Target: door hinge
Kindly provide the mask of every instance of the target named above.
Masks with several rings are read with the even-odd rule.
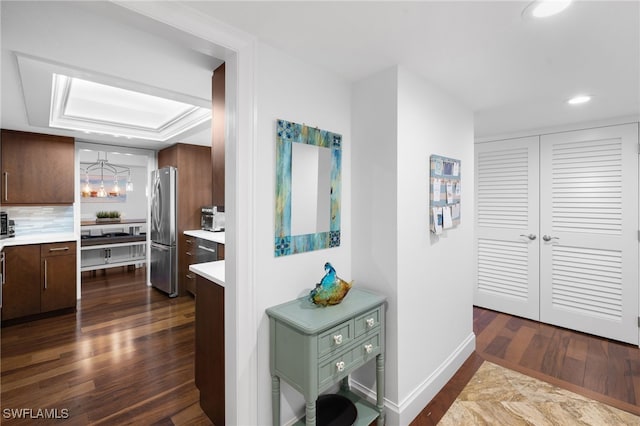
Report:
[[[638,327],[640,327],[640,317],[638,317]]]

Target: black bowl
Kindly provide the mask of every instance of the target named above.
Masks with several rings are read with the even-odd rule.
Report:
[[[316,403],[316,421],[318,426],[351,426],[357,421],[357,410],[354,403],[344,396],[335,394],[320,395]]]

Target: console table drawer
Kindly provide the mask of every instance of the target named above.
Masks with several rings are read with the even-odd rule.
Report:
[[[324,389],[324,384],[332,383],[337,379],[345,375],[364,364],[367,361],[380,353],[380,333],[376,334],[361,340],[342,353],[335,356],[323,363],[321,362],[318,369],[318,383],[320,389]]]
[[[338,379],[348,374],[353,368],[362,358],[362,351],[359,347],[355,347],[347,351],[320,364],[318,368],[318,383],[319,389],[324,389],[326,385],[332,384]]]
[[[355,321],[355,336],[356,338],[372,330],[379,328],[380,324],[380,306],[378,308],[356,318]]]
[[[319,359],[332,352],[343,348],[349,345],[349,343],[354,339],[354,321],[350,320],[338,325],[318,336],[318,357]]]

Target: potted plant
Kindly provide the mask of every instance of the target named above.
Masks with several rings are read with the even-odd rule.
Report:
[[[121,220],[121,216],[120,212],[116,211],[100,211],[96,212],[96,222],[120,222]]]

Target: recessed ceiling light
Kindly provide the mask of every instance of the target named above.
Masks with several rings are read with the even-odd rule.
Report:
[[[117,137],[126,137],[165,141],[192,128],[211,120],[211,110],[206,108],[142,93],[53,73],[52,85],[51,106],[49,125],[54,127],[82,131],[86,133],[106,134]]]
[[[582,104],[590,101],[591,100],[591,96],[587,95],[578,95],[568,100],[567,102],[572,105]]]
[[[535,18],[543,18],[551,16],[559,13],[566,9],[570,4],[572,0],[535,0],[526,7],[523,12],[523,16],[531,16]]]

